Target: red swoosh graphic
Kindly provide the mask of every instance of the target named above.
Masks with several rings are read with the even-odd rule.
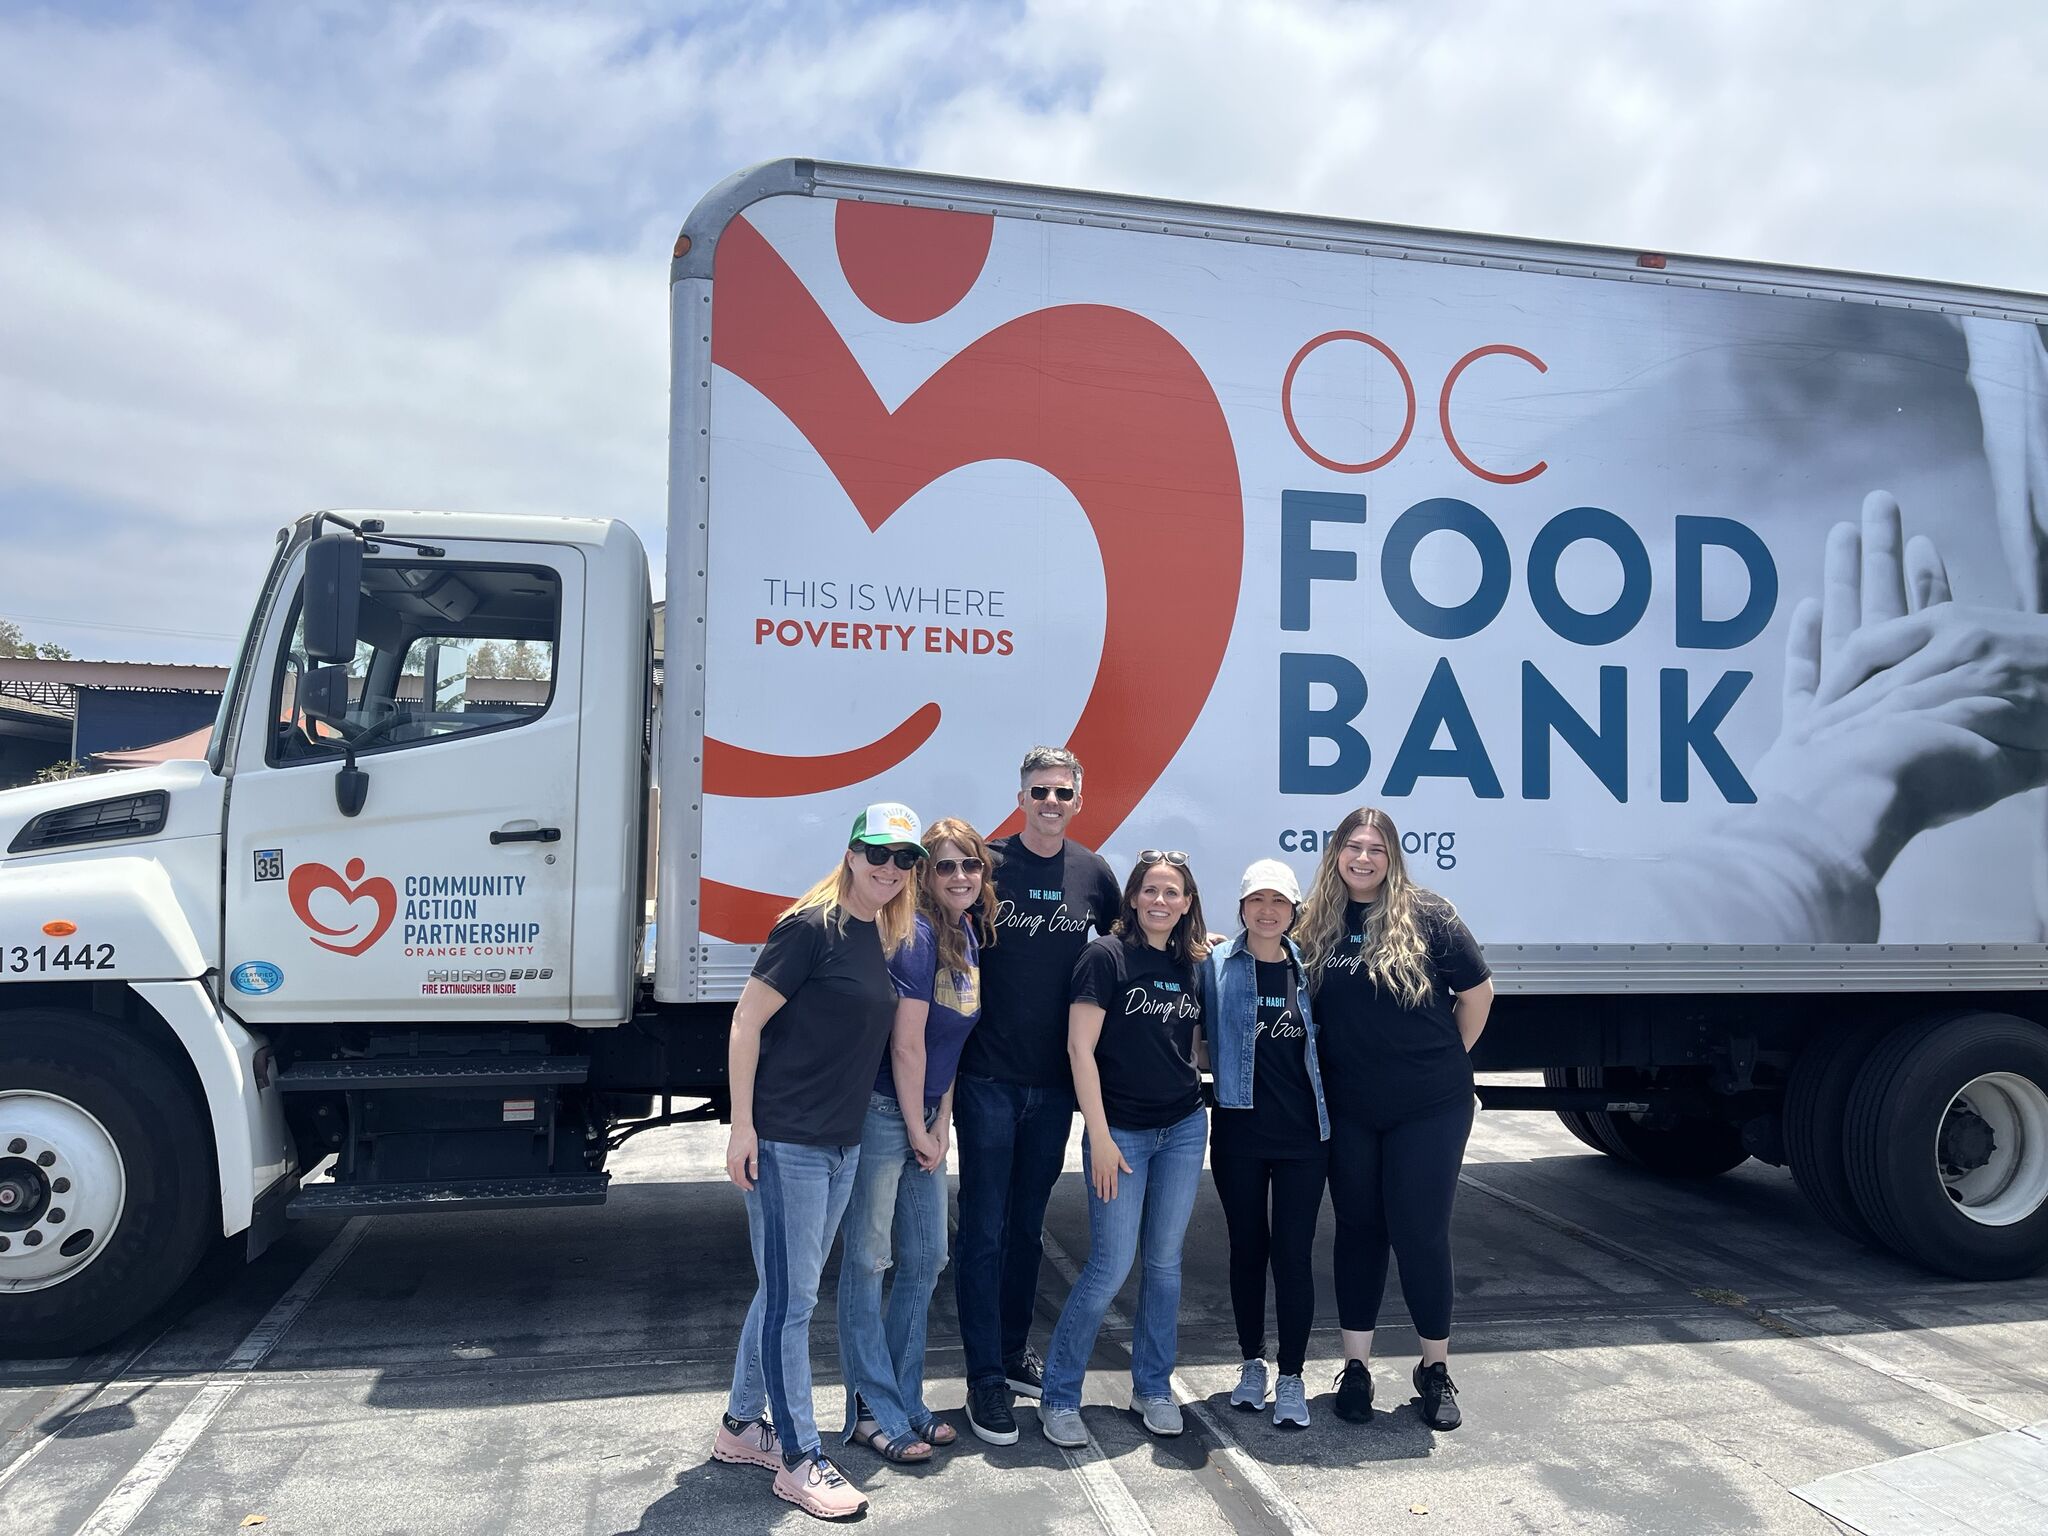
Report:
[[[933,734],[942,716],[938,704],[929,702],[885,736],[868,745],[835,754],[799,757],[762,753],[706,737],[704,763],[705,792],[734,797],[778,798],[823,792],[866,780],[906,759]]]
[[[715,267],[713,361],[759,390],[800,431],[831,470],[871,531],[926,485],[959,467],[1005,458],[1037,465],[1060,481],[1087,515],[1099,547],[1108,592],[1103,642],[1092,689],[1067,743],[1089,767],[1089,794],[1072,832],[1084,843],[1098,844],[1123,822],[1179,750],[1208,696],[1233,626],[1243,555],[1242,496],[1234,450],[1216,394],[1196,362],[1169,332],[1131,311],[1100,305],[1062,305],[1023,316],[985,334],[946,363],[894,412],[886,410],[845,343],[780,254],[742,217],[721,236]],[[759,913],[777,898],[705,882],[702,927],[718,936],[753,943],[766,931]],[[895,765],[878,752],[861,764],[870,776]]]

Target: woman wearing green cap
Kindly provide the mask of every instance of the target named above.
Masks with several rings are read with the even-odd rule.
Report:
[[[813,1414],[809,1332],[821,1272],[853,1187],[869,1094],[888,1042],[899,999],[887,960],[911,940],[916,916],[916,868],[925,855],[918,816],[903,805],[880,802],[856,818],[842,861],[783,914],[765,943],[732,1017],[729,1054],[732,1123],[726,1168],[745,1196],[758,1288],[744,1322],[728,1405],[713,1446],[714,1459],[775,1470],[774,1494],[821,1519],[848,1519],[863,1513],[868,1502],[825,1457]]]
[[[1278,1329],[1273,1424],[1305,1429],[1310,1423],[1302,1372],[1314,1315],[1313,1241],[1325,1187],[1329,1130],[1307,979],[1290,934],[1302,899],[1297,878],[1284,862],[1264,858],[1247,867],[1240,884],[1240,934],[1211,950],[1202,976],[1215,1088],[1209,1163],[1228,1229],[1230,1290],[1243,1365],[1231,1404],[1254,1413],[1264,1406],[1268,1381],[1264,1354],[1267,1269],[1271,1269]]]

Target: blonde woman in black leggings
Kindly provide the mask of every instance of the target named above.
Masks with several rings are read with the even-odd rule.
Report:
[[[1296,934],[1311,983],[1331,1132],[1329,1182],[1336,1221],[1335,1278],[1345,1362],[1338,1379],[1335,1412],[1349,1422],[1367,1422],[1372,1412],[1371,1351],[1391,1251],[1399,1261],[1402,1293],[1420,1340],[1421,1359],[1412,1376],[1423,1420],[1440,1431],[1458,1428],[1462,1418],[1447,1365],[1453,1289],[1449,1222],[1473,1110],[1473,1079],[1468,1052],[1484,1028],[1494,989],[1477,943],[1448,901],[1413,884],[1404,868],[1398,831],[1383,811],[1362,807],[1347,816],[1326,844]]]

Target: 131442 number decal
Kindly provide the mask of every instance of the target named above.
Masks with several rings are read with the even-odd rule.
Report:
[[[41,944],[33,946],[15,945],[7,947],[0,955],[0,966],[10,973],[93,970],[110,970],[115,968],[116,946],[110,943],[80,943],[55,946]]]

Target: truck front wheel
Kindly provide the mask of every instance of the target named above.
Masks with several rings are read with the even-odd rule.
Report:
[[[205,1111],[188,1084],[152,1043],[94,1014],[32,1009],[0,1018],[0,1356],[29,1357],[74,1354],[119,1334],[168,1299],[201,1257],[219,1222]]]
[[[1847,1108],[1844,1152],[1857,1207],[1883,1243],[1930,1268],[1966,1279],[2017,1279],[2048,1264],[2048,1028],[2010,1015],[1980,1013],[1945,1017],[1902,1028],[1879,1043],[1859,1072]]]

